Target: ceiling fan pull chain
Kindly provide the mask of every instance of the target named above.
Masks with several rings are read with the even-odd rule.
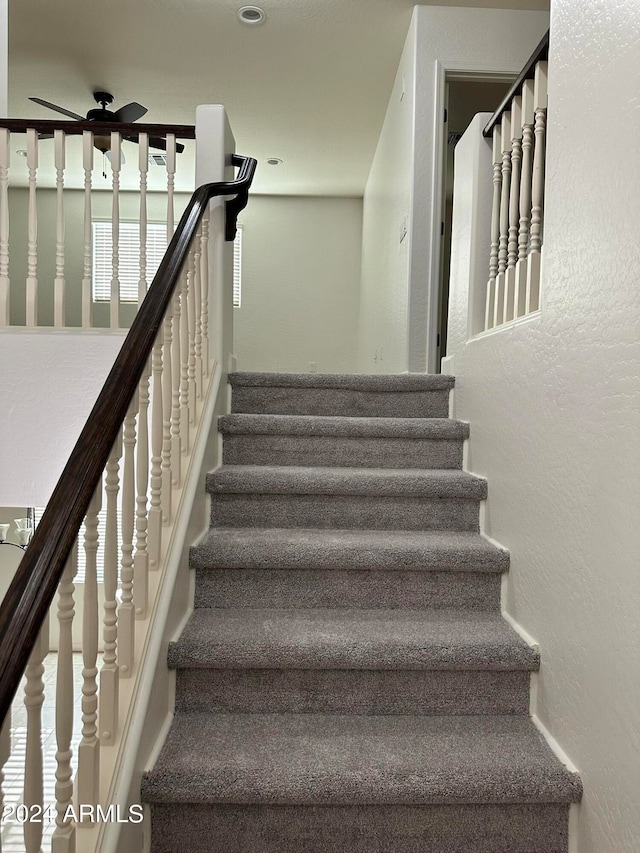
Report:
[[[106,151],[103,151],[103,170],[102,174],[104,179],[107,179],[106,166],[107,159],[106,155]]]

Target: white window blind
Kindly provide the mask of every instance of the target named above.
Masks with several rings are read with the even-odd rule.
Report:
[[[140,238],[139,223],[120,221],[118,238],[120,298],[122,302],[138,302],[138,283],[140,276]],[[93,267],[92,275],[93,293],[93,300],[97,302],[110,302],[111,280],[113,271],[112,260],[113,245],[111,221],[100,221],[94,220],[92,225]],[[146,276],[147,286],[151,283],[167,247],[166,225],[162,223],[147,223],[146,258]]]
[[[238,224],[233,250],[233,307],[241,307],[241,292],[242,270],[242,240],[243,226]]]

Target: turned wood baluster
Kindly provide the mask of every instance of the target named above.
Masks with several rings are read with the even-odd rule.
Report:
[[[534,82],[534,109],[535,113],[534,134],[534,146],[531,225],[531,249],[529,257],[527,285],[527,313],[537,310],[540,303],[539,294],[543,222],[544,179],[545,167],[546,120],[547,102],[547,62],[539,62],[536,66]]]
[[[502,174],[502,155],[501,128],[498,124],[493,127],[493,195],[491,225],[491,238],[489,272],[489,278],[487,286],[485,305],[485,317],[484,328],[488,329],[493,326],[496,295],[496,281],[498,273],[498,256],[500,233],[500,217]]]
[[[139,257],[138,305],[139,308],[146,295],[148,287],[146,267],[147,267],[147,196],[148,154],[148,137],[147,133],[140,133],[139,138],[139,156],[140,190],[139,235],[140,252]]]
[[[47,616],[29,659],[25,672],[26,680],[24,701],[27,712],[27,734],[23,802],[29,813],[33,814],[34,810],[43,807],[43,765],[42,734],[42,707],[44,699],[43,662],[49,650],[49,617]],[[35,821],[26,821],[23,828],[26,853],[40,853],[42,845],[43,823]]]
[[[119,561],[118,546],[118,521],[117,514],[119,486],[119,461],[122,454],[122,441],[120,433],[111,450],[105,470],[105,484],[106,512],[104,558],[104,602],[103,625],[103,657],[100,675],[100,699],[99,718],[101,743],[111,746],[114,742],[118,727],[119,699],[119,673],[117,665],[117,650],[118,630],[117,609],[118,565]]]
[[[511,158],[511,115],[509,111],[502,114],[501,124],[502,162],[502,174],[500,216],[500,231],[498,261],[498,274],[496,282],[496,296],[494,308],[494,326],[504,323],[504,305],[506,272],[508,255],[509,206],[510,196]]]
[[[5,128],[0,128],[0,326],[8,326],[10,322],[10,289],[9,266],[9,204],[8,200],[10,153],[10,132]]]
[[[187,294],[188,336],[188,404],[189,424],[195,425],[196,417],[196,399],[197,395],[196,372],[196,346],[195,342],[196,330],[196,293],[195,280],[196,276],[195,253],[196,235],[189,251],[187,271]]]
[[[209,207],[207,207],[202,220],[201,263],[201,293],[202,297],[201,310],[202,346],[202,359],[205,377],[209,376],[211,367],[210,360],[210,352],[208,331],[209,323],[208,303],[209,299],[209,267],[208,263],[209,225]]]
[[[172,304],[171,302],[163,320],[162,334],[162,397],[163,415],[162,466],[162,520],[165,525],[170,523],[172,515],[172,494],[173,472],[171,425],[173,385],[173,357],[172,353],[175,346],[173,339],[173,315]]]
[[[54,133],[55,162],[56,172],[56,273],[54,283],[54,326],[58,328],[64,327],[66,323],[66,293],[65,270],[65,231],[64,208],[64,180],[65,158],[65,136],[63,131],[57,129]]]
[[[9,709],[4,720],[0,726],[0,815],[3,815],[4,799],[3,783],[5,776],[4,771],[4,767],[11,755],[11,706]],[[0,840],[0,852],[2,848],[1,839]]]
[[[180,283],[177,287],[173,299],[173,338],[171,351],[172,355],[171,438],[171,458],[172,484],[176,487],[181,486],[181,436],[180,432],[181,420],[180,395],[182,346],[181,345],[181,301],[182,279],[185,274],[184,269],[181,273]]]
[[[59,588],[58,610],[59,638],[56,680],[56,783],[55,787],[56,805],[56,826],[53,834],[51,846],[52,853],[75,853],[75,823],[69,819],[65,820],[65,814],[73,799],[73,771],[71,761],[73,754],[71,744],[73,732],[74,700],[73,648],[72,629],[74,614],[74,579],[77,569],[77,542],[73,548],[64,570]]]
[[[135,422],[137,406],[137,394],[132,400],[123,424],[123,443],[124,447],[121,531],[122,544],[121,549],[121,601],[118,611],[118,664],[121,678],[131,677],[135,656],[135,609],[133,601],[133,532],[135,509],[135,470],[134,459],[136,440]]]
[[[119,275],[119,225],[120,221],[119,204],[121,157],[121,138],[119,132],[111,132],[111,141],[110,157],[112,173],[112,273],[110,295],[110,328],[115,329],[120,328],[120,298]]]
[[[180,406],[180,421],[181,451],[183,455],[188,454],[190,446],[189,426],[190,422],[189,399],[189,380],[188,376],[189,368],[190,337],[188,308],[190,279],[189,272],[189,255],[182,275],[181,292],[181,298],[182,308],[180,321],[181,325],[181,353],[180,376],[180,390],[179,394]]]
[[[511,163],[512,167],[511,178],[509,210],[508,251],[505,287],[504,320],[509,321],[515,317],[514,310],[516,282],[516,265],[518,253],[519,203],[521,165],[522,155],[522,99],[519,95],[512,98],[511,119]]]
[[[26,291],[26,326],[33,327],[38,325],[38,304],[37,253],[37,204],[36,193],[38,158],[38,139],[37,132],[32,129],[27,129],[27,163],[29,176],[28,181],[28,245]]]
[[[195,236],[194,259],[194,279],[195,325],[195,336],[194,340],[195,354],[195,371],[196,393],[198,399],[202,399],[203,395],[203,371],[202,348],[202,262],[201,258],[202,246],[202,225],[201,223]]]
[[[151,451],[150,494],[148,524],[148,538],[149,566],[153,571],[159,567],[161,547],[162,525],[162,459],[163,437],[163,363],[162,352],[163,332],[161,328],[156,338],[152,351],[151,361],[152,371],[151,424]]]
[[[139,619],[146,618],[148,603],[148,578],[149,564],[148,537],[147,500],[149,484],[149,447],[148,424],[150,366],[148,361],[139,384],[138,439],[136,447],[136,487],[137,491],[135,519],[136,541],[134,564],[134,596],[135,616]]]
[[[534,80],[527,80],[523,82],[522,99],[522,161],[519,218],[518,257],[516,268],[516,302],[515,309],[517,317],[522,316],[526,313],[526,304],[528,257],[529,247],[532,194],[533,136],[534,112]]]
[[[94,161],[94,155],[93,134],[85,130],[82,135],[83,139],[84,198],[84,244],[82,290],[82,328],[90,328],[93,324],[92,271],[92,173]]]
[[[78,750],[77,789],[79,803],[96,805],[99,800],[100,758],[100,744],[98,732],[98,675],[97,658],[98,652],[99,618],[97,572],[97,552],[99,543],[98,518],[102,503],[102,478],[92,497],[85,519],[84,547],[85,551],[85,574],[83,608],[82,652],[83,658],[82,678],[83,678],[81,707],[82,713],[82,735]]]

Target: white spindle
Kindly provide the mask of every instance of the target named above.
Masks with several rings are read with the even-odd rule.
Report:
[[[494,310],[494,326],[504,323],[504,306],[505,282],[508,252],[509,207],[510,195],[511,159],[511,130],[510,126],[511,120],[510,112],[505,112],[502,116],[501,132],[502,152],[502,174],[500,216],[500,231],[498,261],[498,274],[496,282],[496,296]]]
[[[502,176],[502,160],[501,127],[497,123],[493,129],[493,198],[492,207],[489,276],[487,287],[485,306],[485,319],[484,328],[487,329],[493,326],[494,310],[496,295],[496,280],[498,273],[498,256],[500,233],[500,211]]]
[[[526,311],[526,288],[530,231],[532,186],[533,142],[534,107],[534,80],[526,80],[523,85],[522,96],[522,159],[519,218],[518,257],[516,268],[516,316],[522,316]]]
[[[148,521],[148,539],[149,565],[151,569],[157,569],[159,565],[161,546],[162,524],[162,459],[163,437],[163,369],[162,346],[163,334],[161,329],[157,336],[152,350],[151,365],[152,369],[151,448],[150,495]],[[168,486],[170,491],[170,467],[169,469]]]
[[[173,338],[173,313],[171,303],[163,322],[162,380],[163,430],[161,470],[162,468],[162,520],[165,525],[171,521],[172,511],[172,484],[173,480],[172,467],[172,445],[171,426],[173,383],[173,361],[172,352],[174,347]]]
[[[535,112],[534,135],[535,140],[534,145],[532,196],[531,231],[531,249],[529,257],[527,288],[527,313],[537,310],[539,306],[539,293],[542,239],[545,160],[546,118],[547,102],[547,62],[539,62],[536,66],[534,82],[534,108]]]
[[[56,680],[56,783],[55,787],[56,805],[56,826],[53,834],[51,847],[52,853],[75,853],[75,826],[73,821],[69,819],[65,820],[65,814],[73,799],[72,763],[72,749],[74,694],[72,627],[74,616],[74,579],[77,569],[77,543],[73,548],[63,574],[59,588],[58,608],[59,638]]]
[[[201,266],[202,238],[202,225],[201,223],[196,234],[194,252],[194,288],[195,332],[194,336],[195,358],[195,371],[196,393],[198,399],[202,399],[203,395],[203,374],[202,351],[202,280],[201,276],[202,272]]]
[[[174,219],[175,215],[174,206],[175,177],[176,167],[176,138],[174,134],[167,134],[166,139],[166,162],[167,184],[167,243],[171,240],[174,230]]]
[[[518,244],[520,179],[522,152],[522,99],[519,95],[512,98],[511,115],[511,179],[509,209],[508,251],[505,287],[504,320],[509,321],[515,317],[514,311],[516,282],[516,264],[518,256]]]
[[[171,435],[171,459],[172,481],[173,485],[179,487],[181,483],[181,435],[180,431],[181,423],[180,393],[181,373],[181,287],[177,286],[173,299],[173,337],[171,351],[172,356]]]
[[[117,607],[118,567],[119,562],[118,545],[118,504],[119,482],[119,462],[122,452],[121,436],[119,435],[111,450],[105,470],[106,520],[105,524],[104,567],[103,659],[100,675],[100,705],[99,709],[100,739],[103,744],[111,746],[114,742],[118,726],[119,692],[119,674],[116,655],[118,632]]]
[[[4,798],[3,781],[4,783],[4,767],[10,757],[11,751],[11,707],[10,707],[4,720],[0,725],[0,815],[3,814]],[[0,842],[0,851],[2,846]]]
[[[64,327],[66,323],[66,293],[65,270],[65,231],[64,208],[64,181],[65,159],[65,142],[66,138],[64,132],[57,129],[54,133],[54,145],[56,176],[56,274],[54,282],[54,326],[58,328]]]
[[[201,269],[202,296],[201,311],[202,345],[202,358],[205,376],[209,377],[210,369],[210,353],[208,329],[209,323],[208,307],[209,289],[208,251],[209,237],[209,208],[206,209],[202,221]]]
[[[124,453],[123,457],[121,535],[122,540],[121,553],[121,598],[118,610],[118,664],[121,678],[131,677],[135,654],[135,609],[133,601],[133,581],[134,577],[133,560],[133,535],[135,508],[135,455],[136,435],[135,422],[137,406],[137,394],[130,404],[123,426],[123,437]]]
[[[84,245],[82,291],[82,328],[90,328],[93,324],[92,273],[92,175],[94,156],[93,133],[84,130],[83,135],[84,202]]]
[[[150,363],[146,364],[138,389],[139,403],[136,454],[136,487],[137,491],[136,504],[136,544],[134,562],[134,601],[136,618],[145,618],[147,613],[148,599],[148,579],[149,563],[148,540],[147,496],[149,485],[149,445],[148,424]]]
[[[10,289],[9,266],[9,204],[8,199],[9,177],[8,173],[10,161],[10,132],[5,128],[0,128],[0,326],[6,326],[10,324]]]
[[[120,177],[121,163],[121,138],[118,132],[112,131],[111,136],[110,156],[112,172],[112,274],[110,296],[110,325],[113,330],[120,327],[120,299],[119,276],[119,221],[120,217],[119,208]]]
[[[187,298],[188,332],[188,402],[189,424],[195,424],[196,418],[196,398],[197,394],[196,375],[196,345],[195,341],[196,331],[196,292],[195,284],[196,272],[195,255],[196,235],[189,250],[188,263]]]
[[[43,769],[42,732],[42,706],[44,699],[43,662],[49,650],[49,621],[47,617],[41,629],[25,671],[26,680],[24,701],[27,713],[27,735],[25,761],[24,790],[24,802],[28,814],[32,814],[43,807]],[[40,853],[42,844],[43,824],[37,821],[26,821],[23,828],[26,853]]]
[[[139,236],[140,249],[139,266],[138,299],[138,305],[140,306],[147,292],[148,284],[146,277],[147,253],[147,194],[148,152],[148,137],[147,133],[140,133],[139,138],[139,155],[140,189]]]
[[[30,327],[38,326],[38,310],[37,249],[37,203],[36,194],[38,159],[38,142],[37,131],[28,128],[27,135],[28,197],[28,245],[26,291],[26,325]]]
[[[78,799],[80,803],[96,805],[99,800],[100,758],[100,744],[97,725],[98,711],[98,670],[97,666],[99,623],[97,572],[97,553],[99,541],[98,517],[102,504],[102,481],[101,479],[90,503],[85,519],[84,547],[85,551],[85,574],[83,604],[82,650],[83,661],[82,678],[82,735],[78,750],[78,766],[77,773]]]
[[[180,334],[181,346],[180,381],[180,390],[179,394],[180,406],[180,421],[181,453],[185,456],[189,451],[190,442],[189,429],[190,418],[189,405],[189,381],[188,377],[189,365],[189,351],[190,347],[189,334],[188,292],[190,282],[188,268],[189,259],[187,259],[181,278],[181,315],[180,320],[181,330]]]

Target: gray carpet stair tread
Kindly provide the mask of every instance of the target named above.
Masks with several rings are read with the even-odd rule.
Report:
[[[177,714],[154,770],[143,776],[142,798],[150,802],[308,804],[388,804],[577,802],[582,791],[579,779],[559,763],[529,719],[522,716],[457,716],[425,717],[289,714]]]
[[[454,440],[466,439],[469,434],[469,425],[463,422],[442,418],[405,418],[275,415],[249,414],[232,414],[218,418],[218,430],[224,434],[281,435],[395,438],[415,439]]]
[[[232,386],[304,388],[322,388],[356,390],[371,392],[431,391],[454,388],[455,381],[454,377],[440,374],[412,374],[380,375],[350,374],[308,374],[252,372],[229,373],[228,380]]]
[[[273,494],[302,494],[415,497],[483,500],[487,494],[487,484],[485,479],[457,470],[427,469],[400,469],[326,468],[286,466],[223,465],[207,475],[207,488],[211,493]]]
[[[193,568],[357,569],[465,571],[486,572],[505,572],[509,567],[509,553],[494,546],[479,534],[472,532],[369,530],[286,528],[212,528],[197,547],[190,548],[190,563]]]
[[[196,608],[181,636],[169,649],[169,666],[184,668],[363,669],[533,670],[538,668],[538,654],[526,644],[498,613],[468,611],[323,608],[295,609],[236,609]]]

